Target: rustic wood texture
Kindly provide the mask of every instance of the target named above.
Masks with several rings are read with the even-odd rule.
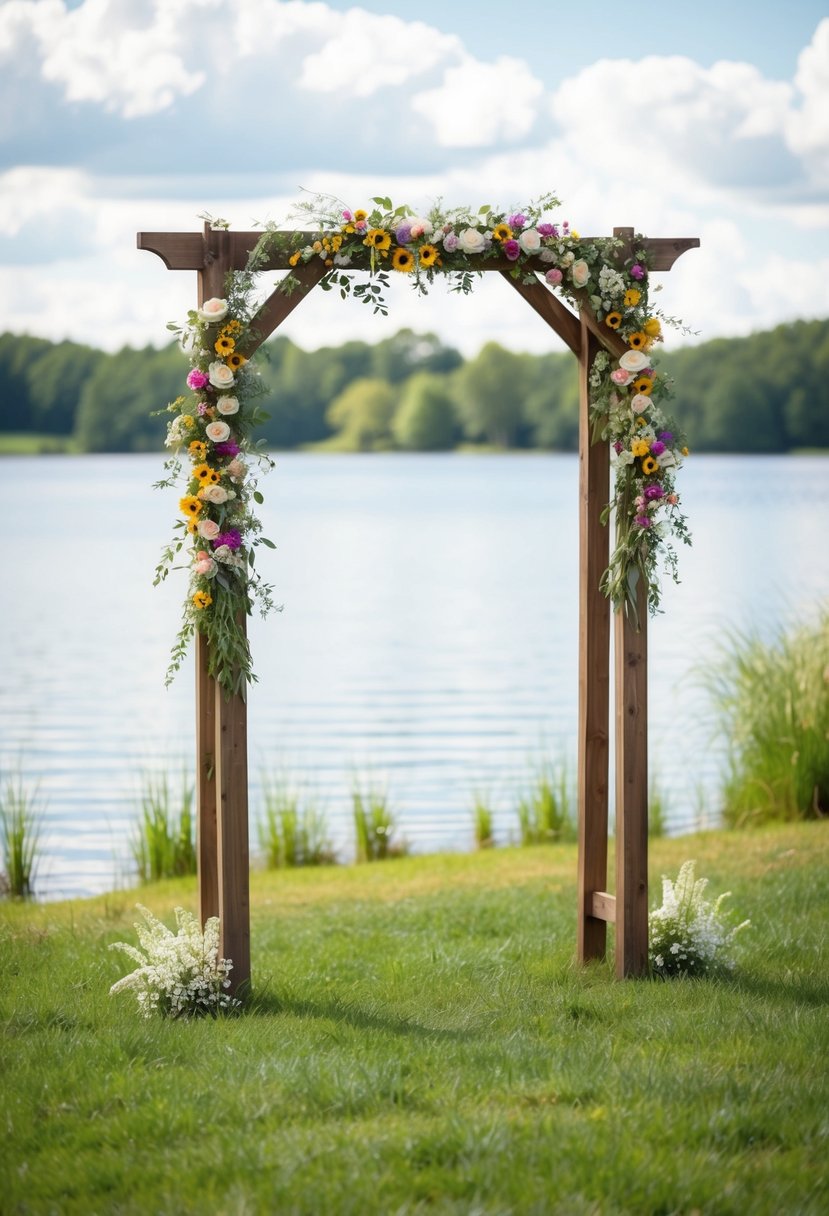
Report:
[[[277,287],[253,316],[250,327],[256,332],[256,340],[254,344],[247,347],[245,352],[249,356],[257,349],[308,295],[314,286],[318,284],[326,272],[326,268],[321,260],[317,259],[307,264],[298,266],[291,274],[300,284],[289,294]]]
[[[608,923],[615,923],[616,917],[616,896],[603,891],[595,891],[592,893],[591,906],[591,914],[593,917]]]
[[[251,974],[250,939],[247,732],[247,709],[245,701],[239,696],[227,698],[222,689],[216,686],[217,751],[216,778],[218,797],[218,847],[220,955],[233,961],[230,992],[234,993],[249,986]]]
[[[580,355],[582,338],[579,317],[573,313],[538,279],[533,283],[525,283],[521,280],[513,278],[508,272],[502,270],[502,276],[560,336],[576,356]]]
[[[589,408],[590,400],[589,371],[600,344],[582,314],[581,323],[579,457],[579,534],[580,540],[579,603],[578,814],[579,819],[577,955],[580,962],[603,957],[606,949],[606,923],[593,915],[593,893],[606,887],[607,880],[609,756],[610,604],[600,589],[600,580],[608,564],[608,531],[599,518],[609,496],[609,444],[602,442],[593,444]]]
[[[631,616],[622,609],[615,611],[615,620],[616,830],[616,972],[619,978],[644,975],[647,970],[648,939],[648,757],[647,676],[647,613],[646,590],[640,577],[637,600],[638,630]]]
[[[217,812],[215,741],[216,737],[215,694],[215,682],[208,674],[208,643],[203,634],[197,632],[195,661],[196,679],[196,750],[197,863],[198,872],[199,914],[202,927],[208,919],[219,915]]]

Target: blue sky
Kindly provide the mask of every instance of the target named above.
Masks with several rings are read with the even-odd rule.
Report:
[[[378,192],[420,208],[433,200],[512,207],[553,189],[565,203],[559,216],[594,234],[625,223],[654,236],[700,235],[702,248],[685,256],[664,280],[663,307],[705,338],[753,332],[793,318],[829,315],[829,17],[824,6],[809,2],[771,7],[703,0],[691,6],[569,6],[532,0],[519,6],[423,0],[418,5],[328,0],[7,0],[0,4],[0,328],[114,348],[166,341],[165,322],[180,318],[194,300],[194,276],[171,272],[134,246],[136,230],[197,228],[199,211],[225,216],[238,228],[285,217],[302,188],[333,192],[356,207]],[[359,304],[314,296],[298,308],[285,330],[306,348],[355,337],[377,340],[403,325],[436,332],[469,354],[492,337],[518,350],[550,349],[551,332],[498,282],[486,282],[464,301],[436,288],[425,303],[401,283],[394,288],[390,319],[371,319]]]

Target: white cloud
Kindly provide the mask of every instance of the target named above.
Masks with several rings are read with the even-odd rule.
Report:
[[[538,103],[544,91],[543,83],[532,76],[523,60],[500,56],[494,63],[486,64],[466,56],[461,64],[446,69],[440,87],[417,94],[412,100],[412,108],[431,122],[437,142],[444,147],[457,148],[491,147],[501,141],[514,142],[528,135],[536,119]]]

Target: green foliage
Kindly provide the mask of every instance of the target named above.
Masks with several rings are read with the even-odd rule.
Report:
[[[326,413],[327,422],[337,432],[336,449],[346,451],[364,451],[381,450],[391,446],[391,426],[395,405],[395,395],[390,385],[378,378],[364,378],[353,382],[333,400]]]
[[[111,1214],[284,1213],[294,1216],[543,1216],[700,1213],[706,1216],[823,1216],[829,1187],[826,1146],[829,973],[826,964],[828,825],[810,822],[743,834],[707,833],[693,840],[698,869],[752,921],[735,975],[694,983],[617,982],[608,963],[575,968],[576,849],[499,849],[463,855],[409,857],[379,866],[255,873],[251,891],[254,990],[247,1014],[194,1020],[138,1019],[131,999],[110,999],[106,990],[126,969],[109,944],[133,939],[135,896],[124,892],[72,903],[0,905],[0,1032],[3,1037],[4,1150],[0,1157],[2,1208],[9,1213]],[[177,905],[195,909],[195,882],[181,880],[141,891],[141,901],[167,923]],[[652,878],[674,873],[688,852],[687,840],[654,842]]]
[[[138,350],[127,348],[97,363],[80,395],[75,427],[75,437],[82,450],[90,452],[157,451],[163,446],[164,429],[153,415],[184,390],[187,365],[177,344],[173,343],[160,351],[149,348]]]
[[[656,776],[652,775],[649,783],[648,800],[648,835],[652,838],[664,837],[669,816],[668,811],[668,801],[663,789]]]
[[[162,879],[196,874],[197,862],[195,844],[194,789],[183,776],[180,790],[177,796],[171,790],[167,775],[145,776],[140,797],[140,812],[130,845],[140,882],[147,883]]]
[[[0,849],[2,853],[3,872],[0,876],[0,892],[15,898],[27,898],[34,895],[34,880],[39,858],[41,819],[37,792],[27,790],[19,776],[6,779],[0,791]]]
[[[495,845],[494,834],[494,815],[488,800],[482,794],[475,794],[473,802],[473,831],[476,848],[481,849],[491,848]]]
[[[352,789],[352,803],[355,834],[355,856],[358,863],[378,861],[403,854],[407,851],[405,843],[394,839],[397,824],[386,792],[370,784],[364,790],[356,779]]]
[[[325,813],[313,803],[300,804],[299,797],[284,780],[277,781],[264,776],[262,783],[264,814],[259,824],[259,840],[268,870],[332,864],[336,858],[328,834]]]
[[[456,428],[454,404],[443,378],[431,373],[422,372],[414,375],[406,383],[393,420],[392,431],[397,446],[403,449],[428,451],[447,450],[454,446]]]
[[[802,625],[788,633],[781,632],[769,643],[754,635],[734,633],[723,648],[717,666],[712,666],[705,678],[718,715],[719,734],[728,749],[729,770],[724,789],[724,819],[731,826],[757,825],[768,821],[819,818],[829,814],[829,610],[823,609],[814,624]]]
[[[517,809],[520,844],[527,845],[561,842],[575,839],[576,827],[569,781],[564,764],[556,766],[544,760],[531,771],[526,791],[520,798]]]
[[[733,969],[735,965],[733,949],[737,934],[750,924],[747,920],[736,926],[730,923],[722,907],[730,892],[722,893],[714,903],[704,897],[708,882],[706,878],[696,879],[694,860],[682,863],[675,882],[664,876],[662,880],[662,903],[649,914],[649,961],[654,975],[664,978],[679,976],[706,976]]]

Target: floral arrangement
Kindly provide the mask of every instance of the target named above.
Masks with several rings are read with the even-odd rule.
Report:
[[[695,861],[687,861],[681,866],[675,883],[662,876],[663,904],[651,912],[649,919],[649,959],[653,974],[664,977],[680,975],[708,975],[720,970],[732,970],[734,966],[733,948],[736,935],[751,923],[747,920],[733,928],[728,926],[722,907],[730,893],[724,893],[713,903],[703,897],[709,880],[695,878]]]
[[[139,967],[110,987],[110,996],[125,990],[135,990],[140,1011],[147,1019],[155,1013],[174,1018],[199,1015],[238,1007],[241,1002],[227,993],[232,961],[219,958],[219,922],[217,918],[208,918],[203,933],[195,916],[177,907],[175,912],[179,932],[174,933],[142,906],[138,904],[144,923],[135,925],[142,950],[126,943],[115,943],[109,948],[121,950],[139,963]]]
[[[615,237],[584,240],[569,223],[552,218],[560,201],[548,194],[518,211],[434,207],[425,215],[375,196],[372,208],[352,209],[329,196],[317,196],[298,205],[291,218],[302,220],[303,230],[267,225],[243,269],[227,275],[224,298],[207,299],[182,328],[171,324],[192,364],[186,379],[188,394],[171,402],[167,444],[176,451],[159,486],[173,486],[186,466],[186,483],[176,535],[156,570],[156,582],[164,580],[191,535],[190,582],[183,623],[173,648],[167,683],[179,668],[191,637],[198,629],[209,641],[209,671],[228,694],[244,694],[253,673],[244,620],[257,600],[264,615],[274,607],[271,590],[254,571],[254,549],[259,544],[274,547],[263,535],[251,504],[262,502],[251,463],[272,464],[249,434],[266,415],[254,405],[261,381],[245,352],[256,347],[251,302],[255,273],[281,257],[292,267],[322,261],[321,287],[353,295],[385,316],[385,294],[392,272],[409,278],[417,291],[426,293],[438,274],[449,280],[450,289],[468,294],[486,261],[499,259],[515,279],[535,284],[539,278],[578,308],[588,307],[598,322],[627,344],[621,359],[600,350],[590,372],[593,435],[612,444],[616,486],[603,521],[615,515],[615,547],[601,585],[605,593],[637,619],[640,590],[643,586],[651,613],[659,609],[659,565],[677,579],[677,557],[670,538],[691,543],[674,478],[687,451],[683,435],[663,410],[671,384],[654,366],[653,351],[663,339],[663,324],[680,325],[653,308],[646,242],[637,236],[630,246]],[[279,284],[288,294],[301,285],[291,272]],[[206,217],[215,228],[228,228],[227,222]]]

